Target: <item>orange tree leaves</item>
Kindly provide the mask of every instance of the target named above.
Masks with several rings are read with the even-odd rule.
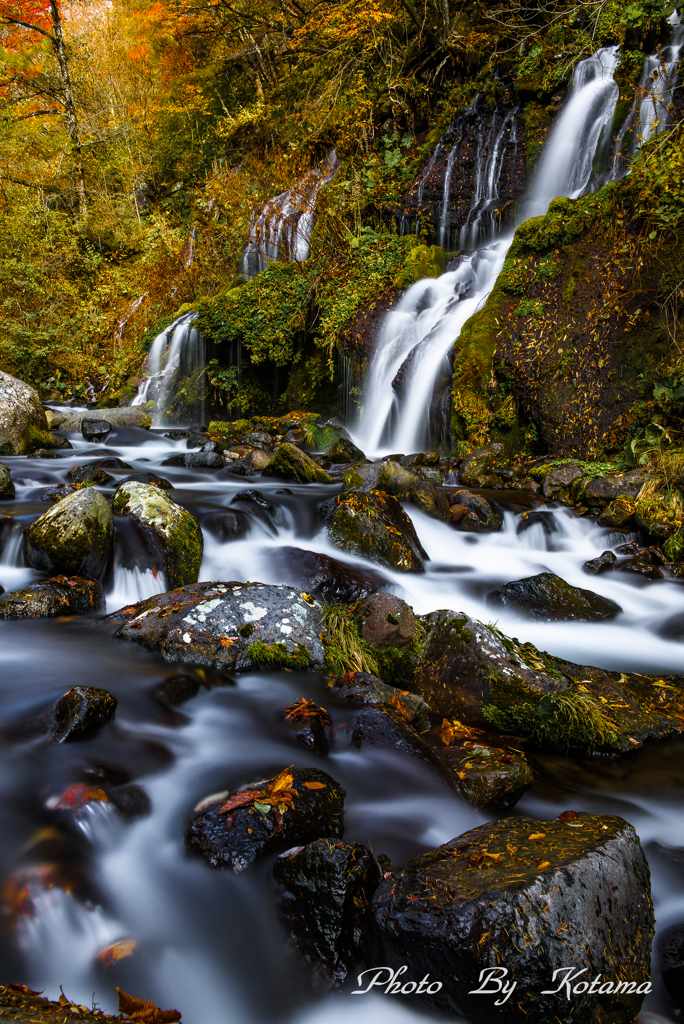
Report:
[[[152,1002],[131,995],[116,987],[119,995],[119,1011],[124,1014],[132,1020],[137,1021],[141,1024],[170,1024],[181,1020],[181,1013],[175,1009],[167,1010],[162,1010]]]

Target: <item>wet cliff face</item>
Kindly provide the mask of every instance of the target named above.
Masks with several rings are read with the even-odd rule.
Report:
[[[491,237],[493,229],[505,224],[525,186],[525,127],[519,108],[513,102],[501,103],[492,109],[482,97],[478,97],[472,107],[455,119],[437,145],[430,159],[402,200],[398,211],[404,230],[415,230],[416,219],[431,226],[432,240],[447,249],[472,248]]]

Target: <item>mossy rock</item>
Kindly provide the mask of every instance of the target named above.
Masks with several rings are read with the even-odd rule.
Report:
[[[4,595],[0,599],[0,618],[11,619],[21,618],[52,617],[64,615],[97,614],[105,611],[105,595],[101,584],[95,580],[71,576],[56,576],[46,580],[38,581]]]
[[[17,455],[29,453],[43,447],[48,448],[53,444],[46,416],[36,391],[24,382],[0,370],[0,454]]]
[[[15,495],[15,486],[11,479],[9,467],[4,464],[0,464],[0,500],[6,501],[14,499]]]
[[[171,587],[183,586],[198,581],[203,549],[203,536],[198,522],[188,511],[174,502],[166,492],[159,487],[132,481],[120,485],[113,496],[112,509],[119,514],[130,516],[151,543],[160,560],[159,568],[166,573]]]
[[[606,621],[613,618],[622,611],[618,603],[585,589],[572,586],[553,573],[546,572],[508,583],[488,595],[487,602],[490,607],[514,611],[533,620],[546,622],[555,621]]]
[[[295,445],[290,443],[283,443],[277,449],[275,455],[263,470],[263,476],[272,476],[303,483],[333,483],[332,478],[323,470],[304,452]]]
[[[430,467],[406,468],[397,461],[389,459],[379,462],[355,466],[344,474],[342,494],[354,490],[364,493],[375,491],[383,491],[394,496],[400,500],[409,501],[417,506],[428,515],[447,523],[450,518],[448,501],[433,481],[422,478],[434,472],[439,481],[439,471]]]
[[[396,498],[384,492],[373,490],[368,493],[352,490],[340,496],[326,521],[327,538],[335,547],[362,558],[366,558],[384,566],[406,572],[424,572],[423,559],[428,557],[421,545],[411,521]]]
[[[105,498],[92,487],[85,487],[63,498],[30,525],[25,531],[24,540],[27,560],[31,566],[44,572],[98,578],[104,569],[113,544],[113,519],[111,510]]]
[[[447,748],[440,751],[442,757],[457,775],[461,789],[468,802],[479,808],[487,807],[494,811],[509,811],[521,798],[533,783],[533,775],[525,756],[519,751],[511,752],[503,748],[480,742],[470,742],[467,747]]]
[[[399,289],[406,289],[416,281],[426,278],[435,278],[446,272],[446,254],[440,246],[415,245],[408,253],[404,266],[394,281],[394,286]]]

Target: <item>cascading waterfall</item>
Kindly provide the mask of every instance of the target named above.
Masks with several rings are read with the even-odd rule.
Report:
[[[437,380],[452,373],[447,357],[466,320],[485,302],[501,270],[513,233],[495,240],[491,246],[461,260],[458,267],[436,279],[428,279],[415,283],[383,321],[365,388],[366,398],[360,420],[354,431],[354,440],[366,453],[378,455],[425,450],[430,442],[430,409]],[[574,74],[570,97],[544,148],[540,164],[522,208],[518,223],[532,216],[545,214],[552,199],[561,196],[577,197],[590,187],[595,156],[610,128],[619,92],[612,75],[618,63],[618,47],[603,48],[578,64]],[[485,201],[473,200],[483,212],[490,205],[497,178],[496,136],[488,152],[489,170],[479,170],[475,193],[486,192]],[[503,139],[504,124],[497,135]]]
[[[201,332],[193,325],[198,313],[189,311],[178,318],[154,339],[148,355],[147,366],[148,374],[141,383],[131,405],[144,405],[151,400],[156,402],[155,421],[160,423],[167,418],[170,406],[175,402],[183,413],[190,421],[199,422],[204,418],[204,399],[205,343]],[[178,390],[184,386],[184,394]]]
[[[496,228],[492,210],[499,197],[499,185],[503,164],[503,143],[507,133],[511,131],[517,151],[517,138],[515,132],[515,116],[518,111],[517,107],[508,111],[497,131],[495,118],[493,120],[486,141],[481,138],[478,154],[474,193],[467,219],[460,231],[459,243],[461,249],[473,248],[479,243],[486,241],[494,235]],[[447,233],[446,242],[449,241]]]

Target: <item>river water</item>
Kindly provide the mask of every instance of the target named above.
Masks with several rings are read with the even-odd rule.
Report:
[[[336,1024],[351,1011],[362,1024],[419,1022],[421,1015],[381,996],[313,998],[286,948],[273,908],[267,861],[239,875],[216,871],[184,854],[183,831],[195,804],[207,794],[236,786],[289,765],[321,766],[320,760],[294,744],[279,725],[279,710],[303,695],[329,708],[337,739],[324,767],[346,790],[345,836],[371,846],[397,864],[490,819],[411,761],[385,752],[350,750],[346,735],[351,711],[332,699],[318,673],[251,673],[205,690],[174,713],[155,702],[146,691],[180,668],[113,638],[117,626],[100,619],[0,621],[0,868],[4,879],[19,878],[31,891],[14,928],[1,936],[3,982],[20,981],[57,998],[60,984],[71,999],[115,1010],[115,986],[183,1012],[184,1022],[265,1024],[272,1021]],[[661,639],[653,630],[684,605],[682,583],[673,580],[644,584],[617,574],[588,578],[580,567],[585,560],[626,539],[531,496],[496,491],[506,515],[502,533],[482,536],[463,534],[406,506],[430,559],[424,576],[386,572],[389,587],[420,612],[447,607],[491,621],[485,593],[510,580],[548,569],[617,601],[625,611],[612,624],[532,624],[501,615],[497,622],[504,631],[572,660],[622,670],[682,672],[683,645]],[[4,531],[0,583],[9,590],[39,577],[21,559],[20,530],[49,507],[37,498],[45,486],[66,480],[69,467],[116,454],[135,470],[156,472],[173,482],[172,497],[199,517],[230,505],[238,491],[256,487],[280,508],[275,526],[253,517],[247,538],[223,544],[205,530],[205,555],[199,579],[289,583],[277,552],[287,545],[331,553],[316,509],[338,486],[301,485],[160,465],[186,444],[165,439],[162,431],[115,430],[97,447],[69,434],[75,449],[57,459],[7,458],[18,494],[0,510],[13,516],[14,528]],[[550,819],[566,808],[620,814],[635,825],[650,858],[659,928],[684,920],[684,879],[660,848],[684,846],[684,817],[679,800],[684,782],[684,744],[671,741],[623,758],[538,757],[542,780],[514,811]],[[119,701],[115,721],[92,740],[58,747],[41,740],[38,725],[42,712],[71,685],[107,687]],[[88,804],[80,815],[46,806],[72,783],[92,778],[97,764],[145,787],[152,813],[136,821],[126,821],[111,804]],[[164,578],[126,568],[127,522],[117,518],[115,552],[105,577],[109,610],[165,588]],[[520,514],[531,505],[552,510],[553,530],[548,536],[538,524],[517,535]],[[105,969],[96,956],[107,945],[127,938],[137,943],[132,955]],[[641,1021],[670,1020],[656,990]],[[37,865],[57,862],[60,870],[40,879]],[[120,480],[131,470],[108,470]]]

